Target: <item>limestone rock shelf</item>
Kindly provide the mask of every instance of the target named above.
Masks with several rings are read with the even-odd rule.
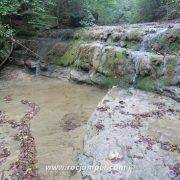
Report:
[[[86,134],[84,141],[84,152],[78,157],[80,166],[87,167],[82,173],[84,178],[96,180],[105,179],[112,179],[116,180],[121,179],[126,179],[130,180],[141,179],[147,180],[152,179],[179,179],[180,157],[180,144],[179,146],[180,138],[179,136],[180,128],[180,104],[169,98],[163,97],[156,94],[144,92],[137,90],[131,90],[127,91],[114,87],[104,98],[97,108],[88,122]]]
[[[35,38],[31,40],[22,40],[23,43],[32,50],[41,55],[40,67],[42,71],[49,71],[49,65],[63,67],[70,67],[69,77],[73,80],[82,83],[94,84],[102,86],[111,87],[114,85],[118,85],[124,88],[127,88],[134,84],[140,89],[150,91],[154,91],[160,88],[172,86],[179,87],[180,81],[180,46],[180,23],[178,22],[155,23],[151,23],[116,26],[95,26],[95,27],[78,30],[51,30],[41,33],[38,38]],[[14,62],[19,65],[22,65],[34,70],[39,59],[28,52],[24,52],[20,47],[17,46],[13,54]],[[45,73],[50,75],[55,73]]]

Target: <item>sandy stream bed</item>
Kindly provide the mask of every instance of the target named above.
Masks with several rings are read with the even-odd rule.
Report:
[[[53,179],[62,180],[72,179],[77,180],[81,179],[81,174],[74,171],[46,171],[46,165],[62,165],[66,166],[71,165],[77,165],[76,160],[76,155],[82,151],[84,134],[85,131],[84,126],[99,102],[105,94],[106,90],[99,89],[95,87],[83,85],[79,85],[61,80],[49,79],[44,77],[37,80],[33,76],[25,75],[25,74],[19,79],[21,81],[11,80],[0,88],[0,111],[5,112],[9,120],[14,120],[17,124],[29,108],[22,103],[21,100],[27,100],[36,104],[41,110],[29,121],[31,133],[34,138],[37,152],[35,154],[37,161],[37,169],[38,179],[49,180]],[[20,152],[20,143],[14,140],[14,136],[16,132],[16,128],[12,128],[9,123],[0,123],[0,141],[1,145],[0,154],[0,178],[10,177],[12,170],[8,170],[12,164],[18,160]]]

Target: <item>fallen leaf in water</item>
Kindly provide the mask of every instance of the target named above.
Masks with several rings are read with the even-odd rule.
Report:
[[[11,102],[12,100],[12,99],[11,95],[8,95],[4,97],[4,101],[7,102]]]

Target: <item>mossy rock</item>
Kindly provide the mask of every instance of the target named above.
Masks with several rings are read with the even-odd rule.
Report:
[[[79,40],[84,41],[85,40],[86,41],[90,41],[94,40],[93,34],[91,33],[87,33],[85,32],[89,30],[85,28],[85,29],[78,30],[75,34],[74,37],[75,40]]]
[[[59,42],[55,44],[52,48],[48,54],[49,55],[57,57],[60,57],[64,55],[68,48],[68,45],[70,44],[66,43]]]
[[[58,60],[63,56],[64,56],[68,49],[69,45],[69,43],[65,43],[59,42],[57,43],[56,43],[48,53],[46,59],[46,63],[54,63],[58,65],[64,65],[63,64],[63,63],[61,64],[61,61]]]
[[[93,65],[94,53],[95,55],[96,48],[98,48],[98,46],[90,44],[84,44],[80,45],[80,46],[78,50],[78,55],[76,60],[74,64],[75,66],[75,67],[88,71],[91,69],[92,69]]]
[[[157,50],[163,50],[169,52],[179,52],[180,50],[180,29],[171,29],[173,30],[169,30],[166,34],[164,34],[159,37],[158,46]],[[155,47],[154,49],[156,49]]]
[[[125,50],[123,48],[123,50],[116,52],[116,56],[119,62],[124,62],[127,58],[127,54]]]
[[[140,42],[144,34],[144,32],[139,30],[133,30],[129,32],[128,32],[126,36],[126,40],[129,41],[133,41]]]
[[[137,80],[137,83],[136,88],[147,91],[153,91],[155,88],[156,82],[155,84],[155,79],[153,79],[150,77],[145,77],[147,78],[142,78]]]
[[[119,79],[116,77],[108,77],[98,73],[92,73],[90,77],[92,82],[102,87],[107,87],[109,88],[115,85],[118,85]]]
[[[76,41],[72,42],[68,47],[67,50],[64,55],[56,58],[54,62],[54,64],[62,66],[67,66],[72,65],[75,61],[77,57],[78,53],[79,45],[80,47],[80,41]]]
[[[140,43],[136,41],[132,40],[134,41],[125,41],[126,47],[126,48],[134,50],[138,50],[140,45]]]
[[[99,46],[95,49],[94,54],[94,56],[92,61],[93,67],[93,69],[97,70],[100,65],[101,60],[102,56],[102,50],[103,46]]]
[[[177,74],[177,76],[180,70],[180,61],[179,57],[175,56],[167,56],[166,58],[165,56],[165,61],[166,69],[165,69],[166,71],[166,75],[173,77],[174,76]]]
[[[110,47],[109,47],[105,49],[103,54],[98,68],[97,67],[97,71],[106,76],[112,76],[118,74],[119,66],[123,66],[125,63],[127,57],[126,56],[126,51],[122,49],[117,50],[117,49]]]
[[[108,77],[101,74],[97,72],[93,72],[90,76],[92,82],[102,87],[106,87],[110,88],[114,86],[119,86],[123,88],[127,88],[130,87],[131,81],[132,81],[132,77],[128,75],[127,75],[123,77],[114,76]]]
[[[178,29],[172,29],[171,32],[172,35],[175,39],[180,40],[180,28],[176,28]]]
[[[101,73],[106,76],[110,76],[115,75],[115,67],[117,59],[116,53],[114,48],[108,48],[110,47],[106,48],[103,51],[102,57],[98,68],[97,71]]]
[[[74,64],[74,68],[75,67],[79,69],[81,69],[85,71],[89,71],[90,70],[92,66],[89,62],[81,61],[81,60],[77,58],[77,59]],[[78,57],[78,56],[77,55],[77,57]]]
[[[172,77],[164,76],[158,79],[155,79],[151,77],[147,77],[138,79],[137,84],[136,88],[137,87],[139,89],[147,91],[154,91],[158,88],[160,88],[164,86],[176,85],[177,81],[176,83],[174,83],[174,79]]]
[[[117,59],[118,59],[116,64],[115,67],[116,75],[122,77],[126,76],[127,75],[131,75],[131,77],[134,73],[134,65],[132,60],[129,55],[129,52],[127,50],[123,49],[121,49],[121,50],[117,52]]]
[[[124,33],[122,32],[116,32],[111,35],[112,42],[117,42],[121,41],[123,36],[124,36]]]
[[[149,58],[150,60],[150,66],[149,70],[150,70],[148,75],[152,77],[157,79],[158,78],[164,75],[164,63],[165,65],[164,61],[164,57],[159,55],[152,54],[152,56],[151,54]]]
[[[170,42],[166,39],[162,37],[159,42],[159,47],[160,45],[159,49],[162,50],[169,52],[180,52],[180,42],[176,41],[172,42]]]
[[[180,52],[180,42],[172,42],[171,44],[170,42],[169,50],[172,51],[176,52]]]

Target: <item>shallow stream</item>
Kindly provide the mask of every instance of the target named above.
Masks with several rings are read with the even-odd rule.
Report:
[[[79,180],[81,177],[80,173],[73,171],[46,171],[46,165],[51,165],[76,166],[76,157],[78,153],[82,151],[84,134],[85,130],[84,126],[99,102],[105,94],[106,90],[99,89],[95,87],[83,85],[79,85],[59,80],[44,78],[35,79],[34,77],[29,77],[17,82],[10,81],[7,87],[5,85],[0,91],[0,110],[5,112],[10,120],[19,121],[27,111],[29,109],[21,103],[21,100],[26,100],[35,103],[39,106],[40,110],[36,116],[30,120],[30,127],[31,133],[34,138],[37,152],[36,156],[39,179],[55,179],[60,180],[75,179]],[[9,152],[0,165],[0,177],[7,177],[12,172],[8,170],[12,163],[17,161],[19,157],[20,146],[18,141],[14,141],[13,137],[17,128],[12,128],[7,124],[0,123],[0,142],[2,144],[1,150],[5,149]]]

